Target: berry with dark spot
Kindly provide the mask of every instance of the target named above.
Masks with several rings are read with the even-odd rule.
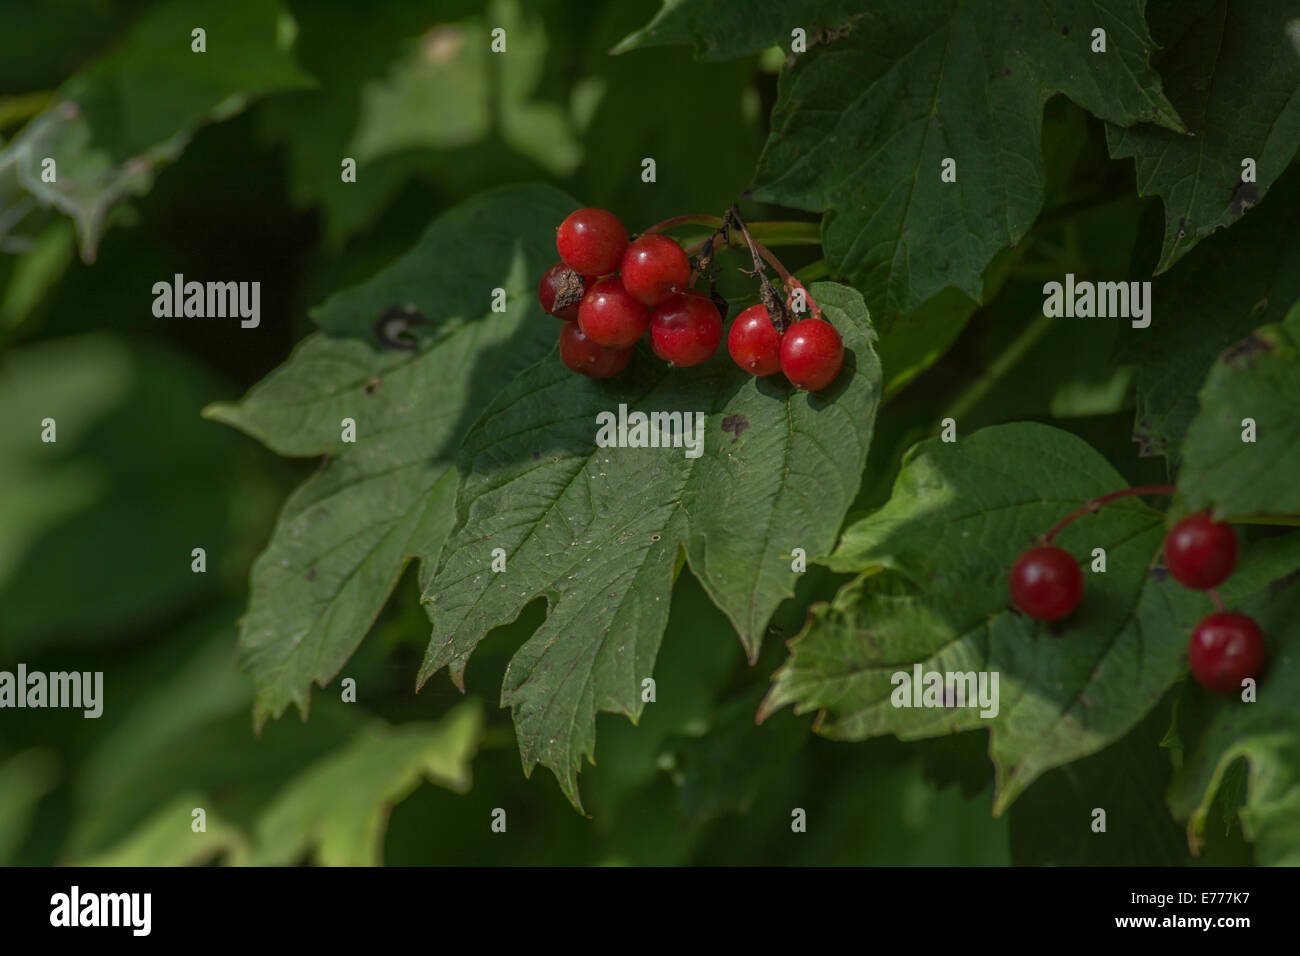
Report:
[[[584,279],[563,262],[558,262],[544,273],[538,285],[538,300],[544,311],[561,319],[572,320],[577,318],[578,307],[584,291]],[[562,304],[557,310],[556,305],[557,297]],[[565,299],[572,299],[567,305],[563,305]]]

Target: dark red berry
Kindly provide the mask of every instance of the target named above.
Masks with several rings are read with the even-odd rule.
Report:
[[[608,378],[623,370],[629,362],[635,349],[629,348],[614,349],[601,346],[591,341],[575,323],[565,322],[560,333],[560,356],[565,365],[573,371],[595,379]]]
[[[578,306],[585,288],[585,280],[562,261],[552,266],[543,274],[538,287],[538,300],[545,312],[565,320],[573,320],[577,318]],[[573,298],[572,304],[556,311],[555,304],[557,297]]]
[[[652,311],[650,321],[651,346],[657,356],[679,367],[690,367],[706,361],[716,352],[722,338],[722,319],[716,307],[709,298],[694,291],[671,296]]]
[[[1026,551],[1016,562],[1011,571],[1010,588],[1014,603],[1032,618],[1045,621],[1057,620],[1070,614],[1081,601],[1084,585],[1082,573],[1077,561],[1066,550],[1050,545],[1041,545]]]
[[[1235,568],[1238,554],[1238,542],[1234,531],[1228,523],[1214,522],[1206,511],[1182,519],[1168,532],[1164,546],[1165,561],[1171,573],[1183,585],[1192,589],[1205,590],[1216,586],[1227,578]]]
[[[782,338],[780,350],[780,366],[789,381],[797,388],[816,392],[829,385],[837,376],[842,366],[844,353],[841,337],[831,324],[823,320],[809,318],[796,322],[788,328]]]
[[[579,306],[578,323],[585,335],[596,344],[611,348],[627,348],[633,346],[647,330],[649,323],[649,309],[629,294],[619,277],[613,276],[596,281],[588,290]]]
[[[1257,678],[1263,667],[1266,657],[1266,646],[1261,630],[1251,618],[1241,614],[1220,611],[1211,614],[1202,620],[1193,631],[1188,649],[1188,655],[1192,674],[1201,685],[1209,690],[1221,693],[1239,693],[1246,678]]]
[[[557,229],[556,240],[557,249],[564,262],[584,276],[609,274],[618,269],[627,245],[627,231],[619,219],[607,210],[589,207],[580,209],[569,215]]]
[[[622,257],[621,272],[624,285],[636,299],[648,306],[656,306],[672,295],[687,290],[690,280],[690,262],[680,245],[669,237],[658,234],[651,234],[640,238],[630,244]]]
[[[728,337],[729,351],[734,361],[747,372],[756,376],[770,375],[780,371],[781,334],[774,327],[765,306],[760,303],[748,308],[741,313],[732,325]]]

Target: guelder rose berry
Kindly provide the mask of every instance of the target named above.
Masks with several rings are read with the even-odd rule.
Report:
[[[781,334],[776,330],[764,305],[759,303],[744,310],[733,323],[728,335],[728,346],[730,355],[739,367],[754,376],[766,376],[780,371]]]
[[[618,269],[627,245],[627,231],[619,219],[611,212],[598,208],[583,208],[569,215],[557,229],[556,240],[557,249],[563,261],[583,276],[599,276],[611,273]]]
[[[1165,560],[1173,577],[1189,589],[1204,590],[1215,587],[1227,578],[1235,568],[1238,554],[1238,542],[1234,531],[1230,524],[1213,521],[1208,513],[1202,512],[1182,519],[1168,532],[1164,546]]]
[[[795,323],[788,328],[782,338],[780,350],[780,366],[790,383],[801,390],[817,391],[827,387],[838,375],[843,364],[844,351],[840,336],[830,323],[819,319],[808,318]]]
[[[649,327],[649,309],[630,295],[619,278],[611,276],[596,282],[589,288],[580,304],[577,321],[584,334],[596,344],[611,348],[625,348],[633,346]]]
[[[625,287],[631,295],[644,304],[653,307],[674,294],[685,290],[689,287],[691,269],[689,259],[679,244],[671,238],[656,233],[638,238],[627,247],[621,262],[621,276]]]
[[[577,318],[578,307],[584,287],[584,279],[562,261],[549,268],[540,281],[538,288],[538,300],[544,311],[564,320],[572,320]],[[556,310],[555,305],[558,296],[578,294],[568,306]]]
[[[650,321],[651,346],[657,356],[679,367],[688,367],[700,364],[710,358],[718,348],[722,335],[722,318],[710,299],[693,291],[671,296],[652,311]]]
[[[595,379],[608,378],[623,370],[628,364],[634,350],[630,348],[615,349],[601,346],[591,341],[581,330],[576,323],[565,322],[560,333],[560,355],[564,364],[573,371]]]
[[[1025,551],[1013,566],[1010,578],[1010,590],[1015,604],[1032,618],[1045,621],[1057,620],[1070,614],[1081,601],[1084,585],[1081,569],[1072,555],[1059,547],[1043,545]]]
[[[1211,614],[1202,620],[1193,632],[1188,649],[1188,657],[1192,674],[1199,683],[1209,690],[1220,693],[1240,692],[1243,679],[1258,677],[1266,659],[1266,645],[1260,628],[1251,618],[1240,614],[1220,611]]]

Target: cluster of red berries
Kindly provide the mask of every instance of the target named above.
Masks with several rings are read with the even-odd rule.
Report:
[[[1223,693],[1239,692],[1244,679],[1257,678],[1265,663],[1266,645],[1259,626],[1247,615],[1218,610],[1204,618],[1193,631],[1188,649],[1191,672],[1200,684],[1210,690]],[[1069,552],[1046,543],[1024,552],[1012,568],[1009,587],[1015,604],[1029,616],[1044,621],[1058,620],[1070,614],[1082,600],[1084,584],[1079,564]],[[1181,520],[1168,532],[1164,544],[1165,561],[1172,576],[1187,588],[1207,591],[1227,579],[1237,565],[1238,541],[1230,524],[1215,521],[1204,511]]]
[[[599,208],[583,208],[569,215],[557,229],[556,244],[561,260],[543,274],[537,291],[543,310],[565,321],[560,333],[560,358],[569,369],[592,378],[609,378],[626,368],[637,341],[648,331],[654,354],[677,367],[691,367],[711,359],[722,340],[723,318],[714,300],[694,289],[691,261],[679,243],[659,233],[646,234],[629,243],[627,229],[613,213]],[[840,336],[830,323],[818,318],[804,318],[782,333],[774,324],[765,306],[760,303],[741,312],[728,333],[729,352],[738,365],[751,375],[762,376],[781,371],[795,387],[816,392],[830,384],[841,370],[844,352]]]

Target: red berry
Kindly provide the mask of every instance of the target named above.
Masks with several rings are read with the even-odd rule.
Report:
[[[619,219],[611,212],[598,208],[582,208],[569,215],[557,229],[556,240],[557,249],[564,262],[583,275],[605,275],[618,269],[627,245],[627,231]]]
[[[842,366],[844,353],[842,342],[838,333],[830,323],[823,320],[809,318],[796,322],[788,328],[782,338],[780,350],[780,366],[789,381],[797,388],[816,392],[829,385],[837,376]]]
[[[689,286],[691,269],[689,260],[679,244],[669,237],[658,234],[651,234],[638,239],[628,246],[622,258],[621,271],[623,282],[629,293],[645,305],[654,307],[672,295],[686,290]]]
[[[623,370],[630,361],[634,348],[617,349],[600,346],[589,339],[576,324],[565,322],[560,333],[560,356],[565,365],[573,371],[597,379],[608,378]]]
[[[648,309],[629,294],[619,277],[611,276],[596,282],[587,291],[579,306],[578,323],[585,335],[596,344],[611,348],[625,348],[633,346],[647,330],[650,318]]]
[[[732,325],[728,337],[729,351],[733,359],[742,369],[756,376],[770,375],[780,371],[781,334],[774,327],[765,306],[760,303],[748,308],[741,313]]]
[[[651,346],[657,356],[679,367],[690,367],[706,361],[716,352],[722,338],[722,319],[717,309],[710,299],[696,292],[688,292],[670,297],[652,311],[650,321]]]
[[[1055,546],[1043,545],[1027,550],[1014,564],[1010,578],[1010,589],[1015,604],[1031,617],[1039,620],[1050,621],[1060,619],[1071,613],[1081,601],[1084,585],[1082,573],[1076,560],[1066,551]]]
[[[1174,578],[1187,587],[1198,590],[1204,590],[1214,587],[1226,579],[1234,570],[1238,554],[1238,541],[1230,524],[1213,521],[1207,511],[1182,519],[1168,532],[1164,545],[1165,560]]]
[[[1240,692],[1243,679],[1258,677],[1266,659],[1266,646],[1261,630],[1251,618],[1241,614],[1220,611],[1211,614],[1202,620],[1193,631],[1188,649],[1188,655],[1192,674],[1201,685],[1209,690],[1222,693]]]
[[[578,308],[581,297],[573,301],[571,305],[558,311],[553,308],[557,295],[565,291],[565,287],[574,282],[575,272],[563,262],[558,262],[546,271],[539,282],[538,291],[538,298],[543,310],[563,320],[573,320],[577,318]],[[577,276],[578,281],[582,281],[582,276]]]

